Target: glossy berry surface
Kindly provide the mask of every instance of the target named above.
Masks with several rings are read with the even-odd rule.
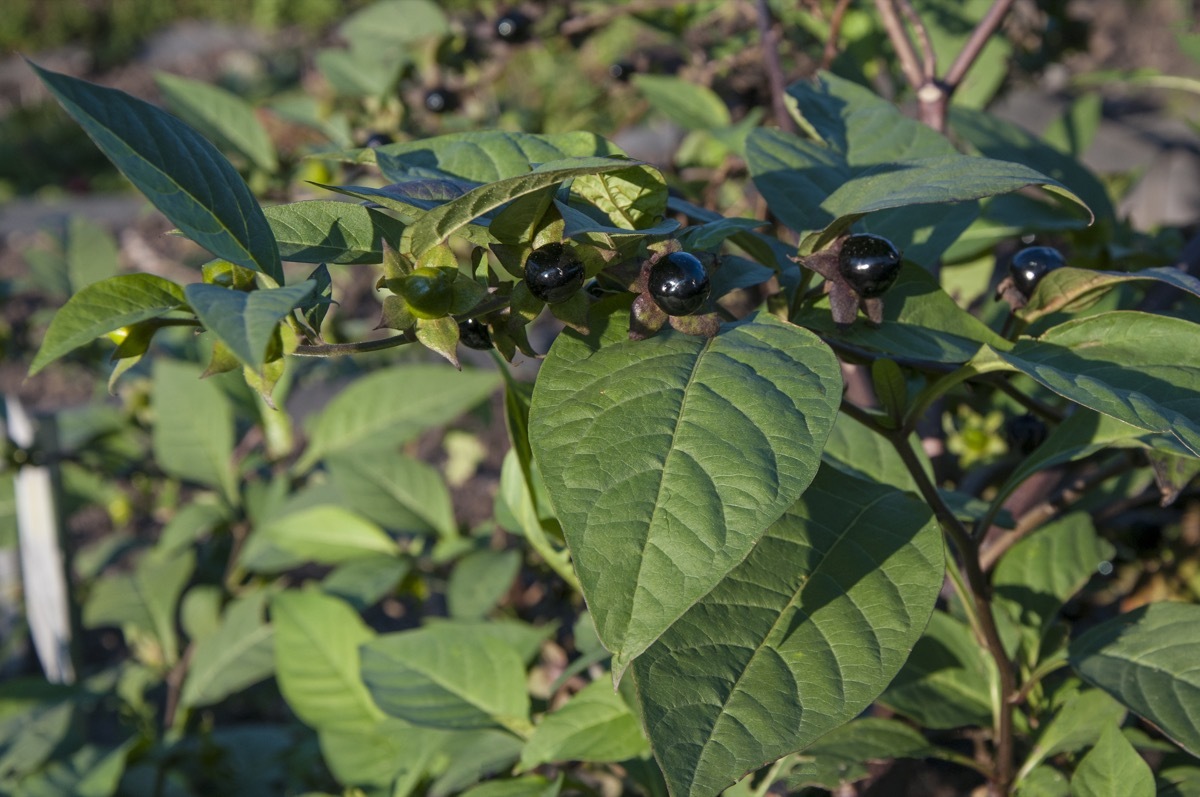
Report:
[[[1044,246],[1036,246],[1024,248],[1014,255],[1009,265],[1010,275],[1017,290],[1028,299],[1032,295],[1037,285],[1047,272],[1066,266],[1065,260],[1057,249]]]
[[[458,322],[460,342],[467,347],[478,350],[488,350],[493,348],[493,343],[487,325],[476,319],[472,318]]]
[[[880,236],[868,234],[850,235],[843,243],[838,258],[839,273],[856,293],[863,298],[874,298],[882,295],[895,283],[900,273],[901,255],[889,240]]]
[[[432,113],[439,114],[454,110],[458,105],[458,96],[453,92],[443,88],[435,88],[428,91],[424,98],[424,104],[426,109]]]
[[[416,318],[431,319],[443,317],[449,312],[453,298],[453,278],[443,269],[426,267],[416,269],[409,275],[399,280],[398,292],[404,299],[410,310]],[[394,281],[389,280],[389,288]]]
[[[711,285],[709,278],[702,264],[694,255],[684,252],[675,252],[667,255],[650,267],[646,286],[652,298],[663,311],[672,316],[682,316],[691,315],[701,308],[709,296]]]
[[[1009,418],[1004,424],[1004,433],[1006,441],[1010,449],[1023,455],[1029,455],[1045,441],[1048,435],[1048,430],[1046,424],[1032,413]]]
[[[495,23],[495,32],[497,37],[503,41],[512,44],[526,42],[531,38],[532,28],[532,21],[528,16],[517,10],[510,10],[500,16]]]
[[[551,243],[533,251],[526,262],[525,271],[525,281],[530,292],[537,298],[549,304],[556,304],[568,300],[583,284],[585,268],[573,249],[560,243]]]
[[[370,134],[363,145],[369,148],[375,148],[393,143],[393,139],[389,134],[376,132]]]

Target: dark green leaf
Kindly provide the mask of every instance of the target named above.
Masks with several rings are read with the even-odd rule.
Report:
[[[617,314],[594,324],[587,339],[569,331],[559,337],[543,365],[535,390],[529,429],[533,450],[569,544],[579,577],[602,639],[616,657],[614,668],[618,673],[745,557],[768,527],[803,492],[815,474],[822,447],[835,418],[841,395],[840,369],[832,353],[812,334],[761,313],[708,339],[668,332],[643,341],[628,341],[626,316]]]
[[[247,366],[256,371],[262,368],[269,344],[279,321],[310,296],[317,285],[314,281],[308,280],[288,287],[243,292],[219,286],[197,283],[186,287],[185,294],[200,321]]]
[[[264,212],[279,245],[282,258],[289,261],[312,263],[357,264],[382,262],[381,240],[386,240],[395,248],[406,226],[387,214],[349,202],[311,200],[264,208]]]
[[[41,346],[30,367],[30,375],[36,374],[51,362],[98,337],[126,326],[157,317],[187,305],[183,290],[171,281],[149,274],[118,275],[87,286],[73,296],[54,316],[45,334]]]
[[[236,95],[217,86],[168,73],[159,72],[154,75],[157,85],[168,105],[179,117],[213,141],[235,151],[259,168],[273,174],[278,168],[275,148],[266,130],[257,118],[253,107]]]
[[[1200,280],[1173,268],[1153,268],[1135,272],[1096,271],[1068,267],[1054,270],[1048,273],[1039,282],[1028,304],[1016,313],[1023,321],[1030,322],[1055,312],[1077,312],[1094,304],[1107,291],[1123,283],[1133,281],[1150,281],[1161,282],[1200,297]]]
[[[766,533],[744,562],[701,599],[632,665],[645,725],[656,756],[674,795],[713,795],[764,763],[802,748],[862,712],[895,677],[928,621],[944,577],[942,537],[927,505],[895,488],[854,479],[826,467],[800,499]]]
[[[261,271],[280,283],[283,279],[279,253],[262,210],[235,170],[210,143],[177,119],[147,103],[118,90],[104,88],[30,64],[48,88],[113,163],[185,235],[220,258]]]
[[[1139,608],[1096,626],[1071,642],[1069,654],[1070,662],[1079,674],[1155,725],[1193,755],[1200,755],[1200,687],[1195,664],[1200,653],[1200,606],[1178,603],[1156,603]]]
[[[877,718],[865,718],[852,721],[830,732],[796,756],[797,762],[792,768],[788,778],[789,789],[799,789],[809,785],[835,791],[844,784],[852,783],[869,775],[869,763],[905,758],[919,759],[939,756],[939,749],[927,741],[919,731],[897,720]]]

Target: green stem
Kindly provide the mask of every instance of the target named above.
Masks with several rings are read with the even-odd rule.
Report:
[[[299,345],[293,353],[295,356],[322,357],[350,355],[378,351],[400,346],[415,342],[415,338],[411,338],[406,334],[401,334],[378,340],[338,344],[321,344]]]

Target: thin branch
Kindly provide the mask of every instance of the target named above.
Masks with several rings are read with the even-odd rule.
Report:
[[[340,344],[321,344],[301,345],[292,353],[297,356],[322,357],[350,355],[383,350],[412,343],[416,340],[405,334],[401,334],[383,339]]]
[[[926,83],[934,81],[936,77],[937,67],[936,54],[932,46],[929,34],[926,27],[909,0],[897,0],[900,9],[915,33],[922,57],[922,72]]]
[[[785,81],[779,57],[780,34],[774,26],[767,0],[756,0],[757,21],[764,66],[768,79],[774,117],[776,122],[782,130],[791,133],[796,133],[796,126],[787,109],[785,101]]]
[[[959,85],[991,37],[999,27],[1003,19],[1015,0],[996,0],[972,33],[948,69],[942,81],[948,94],[952,93]]]
[[[920,64],[913,44],[892,0],[874,0],[888,36],[898,56],[903,74],[914,91],[918,90],[925,82]]]
[[[830,68],[838,53],[837,45],[845,15],[853,0],[838,0],[837,4],[830,19],[829,34],[825,44],[820,69],[825,70]]]

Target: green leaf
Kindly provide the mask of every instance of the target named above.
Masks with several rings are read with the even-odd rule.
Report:
[[[1200,755],[1200,684],[1195,665],[1200,649],[1200,606],[1178,603],[1158,603],[1145,606],[1102,623],[1070,643],[1069,662],[1082,677],[1107,692],[1136,713],[1153,723],[1174,741],[1193,755]]]
[[[424,727],[458,730],[505,728],[522,735],[529,730],[529,699],[526,692],[524,664],[514,649],[494,636],[468,638],[451,625],[438,624],[411,631],[384,635],[362,646],[362,677],[375,701],[388,714]]]
[[[504,179],[476,188],[459,198],[438,206],[421,216],[409,229],[412,254],[419,256],[484,214],[496,209],[509,201],[553,185],[557,185],[571,178],[626,170],[641,163],[625,159],[597,157],[581,157],[557,160],[539,164],[526,174]]]
[[[1125,708],[1099,689],[1086,689],[1071,696],[1045,726],[1016,777],[1019,783],[1034,767],[1058,753],[1078,751],[1095,744],[1107,727],[1120,725],[1126,714]]]
[[[216,143],[233,150],[264,171],[274,173],[279,168],[275,148],[267,132],[256,116],[254,108],[236,95],[217,86],[168,73],[155,72],[155,81],[169,107],[184,121]]]
[[[324,458],[337,453],[353,451],[355,456],[371,451],[391,450],[426,430],[445,424],[481,402],[498,386],[499,376],[494,372],[466,369],[459,373],[443,365],[407,365],[384,369],[357,380],[339,394],[316,416],[310,428],[309,445],[295,467],[296,472],[304,472]]]
[[[1167,284],[1200,297],[1200,279],[1170,267],[1147,269],[1135,272],[1097,271],[1068,267],[1054,270],[1046,274],[1039,282],[1027,305],[1015,314],[1028,323],[1055,312],[1077,312],[1094,304],[1109,290],[1123,283],[1133,281],[1153,281]]]
[[[149,104],[121,91],[102,87],[47,70],[30,63],[43,82],[104,153],[157,208],[189,238],[222,259],[263,272],[279,283],[284,281],[279,254],[269,226],[258,203],[232,166],[211,144],[182,122]]]
[[[410,179],[416,174],[440,173],[450,177],[482,184],[528,174],[531,164],[548,162],[573,157],[608,156],[621,154],[620,150],[600,136],[585,132],[574,132],[538,135],[527,133],[490,130],[455,133],[408,142],[400,142],[362,153],[366,161],[375,160],[386,179],[399,182]]]
[[[903,668],[880,698],[880,703],[930,729],[945,729],[969,726],[990,726],[992,719],[992,709],[988,686],[996,680],[993,665],[967,625],[942,611],[935,611],[924,634],[916,644]]]
[[[487,620],[464,620],[430,617],[425,621],[428,626],[444,626],[455,631],[463,638],[489,637],[497,639],[516,651],[521,660],[527,664],[531,663],[538,655],[544,642],[554,634],[556,629],[554,624],[535,626],[516,620],[498,618]]]
[[[509,590],[519,571],[522,561],[521,553],[517,550],[499,551],[481,550],[470,553],[458,562],[449,577],[446,594],[447,606],[451,617],[463,619],[481,618],[490,612]]]
[[[114,277],[83,287],[54,315],[30,368],[30,375],[36,374],[51,362],[109,332],[183,308],[187,303],[182,288],[169,280],[149,274],[129,274]]]
[[[287,261],[311,263],[357,264],[382,262],[381,240],[386,240],[395,247],[406,227],[403,223],[384,213],[355,203],[341,201],[311,200],[264,208],[265,215],[280,248],[282,258]]]
[[[284,591],[271,596],[271,618],[275,633],[275,660],[276,676],[281,692],[291,708],[303,722],[321,731],[371,733],[385,716],[373,702],[359,675],[359,646],[375,637],[375,633],[365,626],[357,613],[345,602],[312,589]]]
[[[1152,797],[1156,794],[1154,778],[1150,768],[1122,733],[1118,725],[1110,725],[1105,730],[1092,750],[1082,759],[1071,778],[1071,793],[1077,797]]]
[[[919,492],[916,482],[894,447],[885,437],[842,413],[838,415],[823,452],[823,457],[829,464],[852,475],[886,484],[915,493]],[[927,476],[933,478],[932,467],[927,457],[919,455]],[[916,450],[920,452],[919,439],[914,435],[911,439],[916,445]]]
[[[522,740],[505,731],[485,730],[479,731],[454,733],[454,744],[446,746],[444,751],[449,759],[444,766],[444,770],[429,787],[426,793],[429,797],[447,797],[469,787],[490,774],[509,769],[517,759],[522,745]]]
[[[137,739],[130,739],[123,744],[107,751],[89,743],[75,749],[68,756],[56,757],[44,769],[21,781],[14,797],[110,797],[115,794],[125,769],[127,756]]]
[[[1173,436],[1191,454],[1200,458],[1200,364],[1185,357],[1182,361],[1179,353],[1200,350],[1200,325],[1179,319],[1128,311],[1119,311],[1078,319],[1050,329],[1037,339],[1021,339],[1011,353],[999,352],[999,358],[1065,398],[1139,428]]]
[[[348,97],[372,98],[382,96],[393,89],[401,69],[410,59],[405,51],[389,47],[358,46],[345,50],[328,48],[317,51],[314,60],[317,69],[333,87],[339,96]]]
[[[398,779],[401,783],[415,785],[428,771],[440,749],[452,735],[447,733],[417,726],[389,716],[369,731],[343,731],[320,729],[319,736],[322,757],[337,781],[345,785],[390,786]],[[400,795],[409,793],[398,786],[392,794]]]
[[[892,487],[861,481],[828,468],[822,469],[807,492],[767,532],[744,562],[701,599],[632,665],[645,725],[656,755],[673,795],[712,795],[770,760],[800,749],[862,712],[895,677],[928,621],[944,577],[943,541],[926,504]]]
[[[171,360],[160,360],[155,363],[151,399],[155,414],[152,441],[155,460],[167,473],[182,479],[217,488],[230,505],[237,505],[237,485],[232,460],[235,432],[232,406],[225,393],[212,380],[201,380],[201,369],[197,366]]]
[[[522,752],[519,770],[528,770],[546,763],[572,761],[605,763],[643,757],[650,751],[638,720],[620,695],[614,692],[610,683],[603,679],[591,683],[571,698],[566,704],[543,719],[527,742]]]
[[[1017,784],[1015,792],[1016,797],[1070,797],[1071,792],[1067,778],[1061,771],[1050,765],[1039,765]]]
[[[132,627],[151,636],[157,642],[163,665],[169,667],[178,660],[178,641],[175,623],[175,614],[179,599],[195,568],[195,555],[190,551],[161,556],[152,553],[141,557],[131,574],[117,574],[104,577],[97,582],[83,609],[83,624],[90,628],[103,626]]]
[[[954,132],[969,142],[985,156],[1022,163],[1041,172],[1071,188],[1101,222],[1115,220],[1115,213],[1112,202],[1102,182],[1077,160],[1042,141],[1017,125],[982,111],[953,106],[949,113],[949,124]]]
[[[1110,560],[1116,552],[1112,545],[1098,536],[1087,513],[1076,512],[1064,516],[1040,529],[1011,548],[1000,561],[993,575],[995,603],[1009,611],[1011,617],[1031,632],[1026,642],[1029,662],[1039,661],[1039,642],[1046,634],[1063,604],[1084,586],[1103,561]]]
[[[245,292],[214,285],[199,283],[188,285],[184,293],[200,321],[247,366],[257,371],[262,368],[271,339],[280,320],[311,295],[316,286],[315,280],[308,280],[286,287]]]
[[[577,177],[572,183],[571,189],[573,194],[589,202],[601,211],[619,228],[636,229],[649,226],[661,220],[666,210],[667,202],[667,188],[663,176],[658,170],[648,166],[636,166],[612,173]]]
[[[561,773],[554,782],[540,775],[534,775],[517,778],[490,780],[472,787],[461,793],[462,797],[558,797],[565,775]]]
[[[344,497],[346,505],[351,506],[365,517],[393,531],[438,535],[445,538],[457,537],[458,531],[450,495],[441,473],[430,465],[399,453],[381,451],[368,453],[355,452],[330,456],[325,463],[333,483]]]
[[[38,769],[68,737],[74,725],[78,696],[75,690],[46,682],[43,678],[11,679],[0,686],[0,776],[5,779],[22,777]]]
[[[243,567],[262,572],[277,572],[307,562],[335,565],[380,555],[399,556],[399,548],[393,539],[379,527],[351,510],[338,506],[322,504],[272,518],[253,530],[238,560]]]
[[[111,234],[104,228],[82,216],[72,216],[68,222],[66,238],[65,255],[70,285],[73,293],[77,293],[85,287],[115,276],[120,269],[118,248]]]
[[[691,81],[669,75],[635,74],[632,83],[645,97],[654,111],[664,115],[687,130],[704,130],[727,127],[731,124],[730,114],[723,100],[712,90]]]
[[[363,611],[375,605],[385,596],[393,592],[412,567],[412,563],[406,559],[383,555],[360,559],[356,559],[336,567],[321,582],[321,590],[351,603],[356,609]]]
[[[841,396],[840,366],[831,352],[812,334],[762,313],[724,329],[712,340],[667,331],[644,341],[628,341],[626,316],[618,313],[601,322],[593,317],[593,333],[585,338],[569,331],[558,337],[540,371],[531,409],[530,434],[533,451],[566,537],[601,639],[615,655],[614,672],[619,673],[742,560],[769,526],[799,497],[815,475],[822,447],[835,419]]]
[[[438,5],[430,0],[380,0],[354,13],[339,27],[339,33],[348,41],[362,45],[399,47],[410,46],[415,42],[434,38],[446,34],[449,29],[446,15]]]
[[[261,591],[233,601],[228,605],[216,631],[198,642],[192,656],[180,698],[182,705],[192,707],[211,705],[271,675],[275,666],[273,629],[262,620],[267,594]]]
[[[870,763],[905,758],[919,759],[944,755],[938,748],[928,742],[919,731],[897,720],[877,718],[865,718],[852,721],[830,732],[796,756],[797,762],[792,768],[787,780],[789,789],[800,789],[806,786],[815,786],[835,792],[843,784],[853,783],[868,776]]]

